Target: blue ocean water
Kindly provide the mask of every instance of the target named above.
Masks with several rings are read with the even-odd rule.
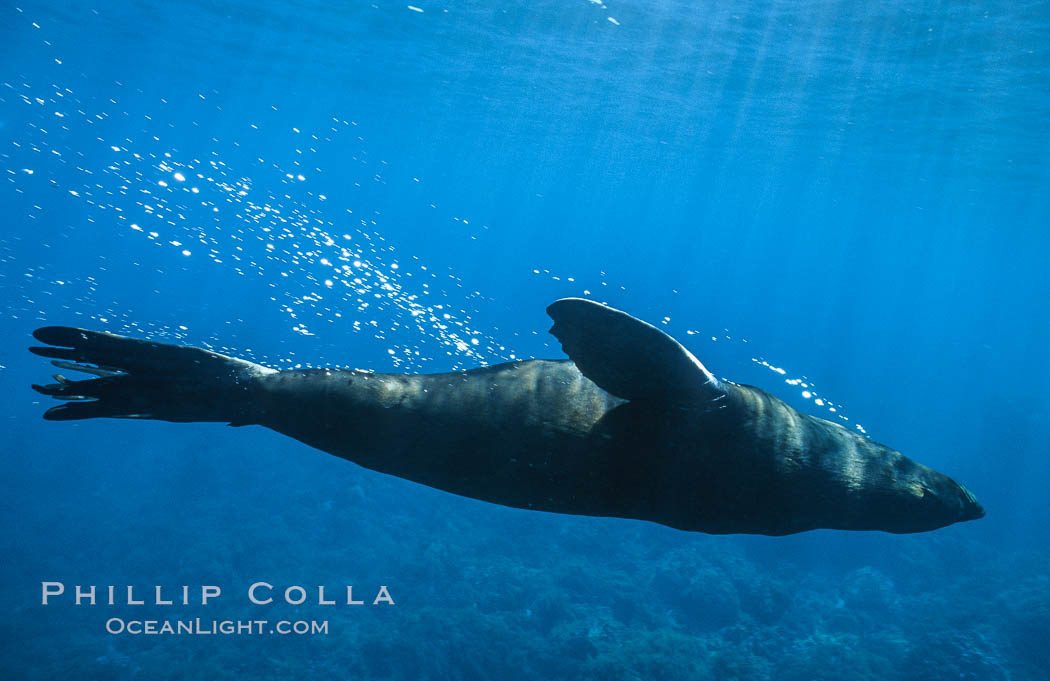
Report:
[[[1048,332],[1050,8],[1044,3],[651,2],[261,3],[189,1],[181,3],[5,3],[0,9],[0,278],[4,414],[1,661],[5,678],[734,679],[1042,679],[1050,625]],[[531,513],[468,500],[363,469],[262,429],[130,421],[43,422],[48,401],[28,389],[52,368],[25,351],[37,326],[65,324],[205,346],[276,367],[351,366],[385,372],[436,372],[532,357],[562,357],[543,307],[569,295],[596,298],[660,325],[690,348],[716,375],[766,388],[802,410],[861,430],[968,485],[989,512],[983,519],[916,536],[818,531],[790,537],[705,536],[640,522]],[[325,621],[330,631],[315,636],[107,634],[111,619]],[[134,586],[150,605],[74,605],[75,585]],[[253,605],[245,593],[259,581],[309,589],[306,603]],[[366,606],[319,604],[317,585],[341,596],[346,584]],[[156,605],[153,588],[177,597],[188,584],[191,604]],[[62,582],[68,593],[43,606],[41,583]],[[219,585],[223,596],[200,606],[201,585]],[[385,584],[397,605],[369,605]]]

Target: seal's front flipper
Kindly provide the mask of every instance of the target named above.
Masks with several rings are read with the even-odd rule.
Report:
[[[611,394],[626,399],[684,406],[700,406],[725,397],[725,387],[685,348],[670,336],[654,326],[613,308],[586,299],[566,298],[552,303],[546,310],[555,323],[550,332],[558,338],[564,350],[586,377]]]
[[[33,386],[36,391],[69,402],[49,409],[43,416],[48,420],[75,420],[103,417],[155,419],[173,421],[225,421],[237,424],[251,423],[254,418],[251,394],[256,378],[275,371],[262,366],[198,348],[159,343],[70,327],[44,327],[33,332],[36,339],[53,347],[30,347],[34,354],[53,359],[56,366],[97,376],[89,380],[72,381],[60,375],[54,376],[59,383]]]

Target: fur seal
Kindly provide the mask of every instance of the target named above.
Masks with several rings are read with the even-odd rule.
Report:
[[[61,421],[102,417],[224,422],[237,426],[261,425],[368,468],[468,497],[513,507],[561,513],[641,519],[688,531],[782,535],[822,528],[910,533],[931,530],[985,515],[975,496],[952,479],[834,423],[801,413],[762,389],[718,380],[684,347],[660,329],[616,309],[584,299],[565,298],[548,306],[552,330],[570,359],[517,361],[463,372],[420,375],[379,374],[343,369],[276,370],[195,347],[171,345],[68,327],[43,327],[33,337],[49,346],[29,348],[61,368],[87,372],[95,377],[74,382],[58,374],[56,383],[32,388],[68,402],[47,410],[44,419]]]

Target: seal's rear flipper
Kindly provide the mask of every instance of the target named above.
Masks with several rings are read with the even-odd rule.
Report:
[[[584,375],[609,393],[625,399],[688,406],[700,406],[725,397],[724,386],[685,348],[670,336],[654,326],[613,308],[586,299],[566,298],[552,303],[546,310],[555,323],[550,332],[558,338],[564,350]]]
[[[44,327],[33,332],[36,339],[53,347],[30,347],[34,354],[53,359],[56,366],[95,375],[93,379],[73,381],[56,374],[57,384],[32,385],[37,392],[70,402],[47,410],[43,416],[48,420],[76,420],[102,417],[155,419],[173,421],[224,421],[239,425],[254,422],[251,394],[256,378],[275,371],[262,366],[198,348],[159,343],[69,327]]]

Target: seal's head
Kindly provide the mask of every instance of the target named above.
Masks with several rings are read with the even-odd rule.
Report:
[[[882,519],[877,529],[895,533],[912,533],[932,530],[959,522],[978,519],[985,516],[985,510],[970,491],[947,476],[894,452],[899,458],[894,457],[895,478],[890,487],[892,493],[881,498],[876,503],[882,507],[882,513],[871,516]]]
[[[932,478],[918,484],[913,493],[915,499],[913,516],[900,532],[910,532],[930,530],[956,523],[980,518],[985,515],[985,511],[970,491],[946,476],[935,472]]]

